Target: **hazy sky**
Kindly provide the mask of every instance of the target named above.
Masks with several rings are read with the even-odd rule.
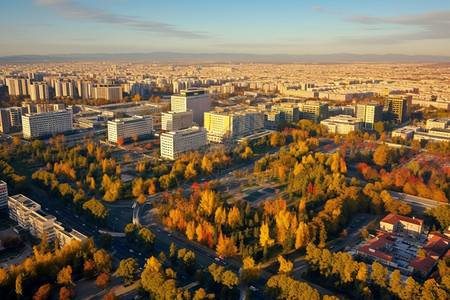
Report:
[[[384,54],[389,53],[443,55],[450,55],[450,0],[397,0],[359,1],[347,0],[313,1],[299,0],[285,1],[221,0],[181,0],[2,0],[0,25],[1,31],[0,55],[70,53],[119,53],[167,51],[177,52],[210,53],[227,52],[261,54],[322,54],[343,52]]]

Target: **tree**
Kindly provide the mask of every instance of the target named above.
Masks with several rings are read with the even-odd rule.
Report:
[[[123,278],[125,284],[130,284],[132,281],[138,269],[138,263],[136,259],[132,258],[128,258],[121,261],[118,269],[117,270],[117,275]]]
[[[145,228],[141,228],[138,233],[138,241],[144,249],[144,250],[148,252],[152,250],[155,236],[149,229]]]
[[[400,298],[401,298],[402,291],[403,289],[403,285],[401,275],[399,270],[395,270],[390,276],[389,285],[389,291]]]
[[[255,280],[259,278],[260,274],[260,265],[256,265],[254,259],[250,256],[249,256],[243,260],[242,275],[242,280],[246,282],[250,282]]]
[[[300,222],[298,227],[296,231],[296,235],[295,248],[298,249],[303,248],[307,246],[309,242],[309,231],[308,227],[305,222]]]
[[[84,262],[83,273],[84,277],[88,278],[94,275],[95,273],[95,264],[93,260],[91,259],[89,259]]]
[[[213,294],[207,294],[207,293],[203,288],[199,288],[195,293],[193,300],[203,300],[214,299],[215,297],[215,295]]]
[[[375,261],[372,265],[372,269],[371,278],[374,284],[380,288],[382,288],[382,289],[387,287],[387,282],[388,270],[380,264],[376,262]]]
[[[62,286],[59,293],[59,299],[62,300],[69,300],[74,299],[74,298],[76,294],[75,289],[71,288],[67,288],[66,286]]]
[[[391,159],[391,152],[390,148],[386,145],[380,145],[375,151],[373,155],[373,162],[377,165],[381,167],[383,167],[390,163]]]
[[[67,286],[68,285],[73,286],[75,285],[72,278],[72,267],[69,265],[60,270],[57,276],[57,282],[58,284]]]
[[[109,274],[112,268],[112,260],[111,255],[108,254],[105,249],[100,249],[94,253],[94,260],[96,267],[96,269],[100,272],[104,273]]]
[[[380,135],[385,132],[384,123],[382,121],[378,121],[380,122],[375,122],[374,125],[374,130],[377,131]]]
[[[125,237],[128,242],[134,242],[136,238],[136,228],[135,224],[131,223],[130,223],[126,225],[125,230]]]
[[[46,300],[49,298],[51,291],[51,284],[47,284],[49,283],[42,285],[36,293],[34,294],[33,299],[34,300]]]
[[[260,229],[260,245],[263,247],[267,247],[273,245],[274,241],[274,240],[270,238],[269,228],[267,223],[263,222]]]
[[[16,277],[15,284],[15,292],[18,298],[21,298],[23,294],[23,279],[24,275],[25,274],[21,273]]]
[[[232,238],[228,238],[220,232],[218,243],[216,248],[216,252],[220,255],[222,255],[226,257],[230,257],[236,255],[237,253],[237,248]]]
[[[427,215],[431,216],[439,222],[441,228],[444,229],[448,228],[450,225],[450,206],[446,204],[441,205],[425,211]]]
[[[223,271],[222,276],[221,283],[229,289],[231,290],[239,284],[239,279],[237,275],[233,272],[229,270],[228,270],[224,272]]]
[[[95,282],[95,284],[103,289],[105,289],[110,283],[110,277],[109,275],[105,273],[100,273]]]
[[[6,270],[0,267],[0,287],[6,285],[9,278],[8,273],[5,271]]]
[[[284,259],[280,254],[278,257],[278,261],[280,265],[278,273],[280,275],[284,275],[282,274],[289,276],[292,274],[293,267],[293,263],[291,261]]]
[[[117,296],[116,296],[113,288],[111,291],[110,289],[110,293],[109,291],[104,297],[103,300],[116,300],[117,298]]]
[[[202,192],[200,203],[199,206],[199,210],[205,214],[208,218],[215,211],[216,205],[216,195],[214,191],[207,189]]]

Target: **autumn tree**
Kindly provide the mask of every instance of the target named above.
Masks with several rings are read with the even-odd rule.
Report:
[[[293,263],[291,261],[284,259],[280,254],[278,257],[278,261],[280,265],[279,268],[278,274],[283,275],[283,274],[289,276],[292,274],[293,267]]]
[[[95,265],[96,265],[96,269],[100,272],[108,274],[111,272],[112,266],[112,259],[111,255],[107,253],[105,249],[100,249],[95,252],[93,256]]]
[[[50,297],[51,289],[51,284],[47,283],[47,284],[42,285],[36,293],[34,294],[33,299],[34,300],[46,300]]]
[[[109,292],[106,294],[105,295],[103,298],[103,300],[116,300],[117,298],[116,293],[115,295],[114,289],[111,289],[110,292]]]
[[[136,259],[132,258],[128,258],[121,261],[118,269],[117,270],[117,275],[123,278],[125,284],[130,284],[132,281],[138,269],[138,263]]]
[[[249,256],[243,260],[242,275],[242,280],[246,282],[250,282],[255,280],[259,278],[260,274],[260,264],[256,265],[254,260],[253,258]]]
[[[218,243],[216,248],[216,252],[220,255],[227,257],[229,257],[233,256],[237,254],[237,248],[232,238],[229,238],[224,235],[220,231]]]
[[[72,278],[72,267],[69,265],[60,270],[57,277],[57,283],[61,285],[72,286],[74,286],[75,285]]]
[[[74,299],[76,294],[75,289],[71,288],[67,288],[66,286],[62,286],[59,293],[59,299],[62,300],[70,300]]]
[[[300,222],[296,231],[295,249],[298,249],[303,248],[307,246],[309,242],[309,231],[308,227],[305,222]]]
[[[95,282],[95,284],[103,289],[105,289],[110,283],[110,275],[109,275],[105,273],[100,273]]]

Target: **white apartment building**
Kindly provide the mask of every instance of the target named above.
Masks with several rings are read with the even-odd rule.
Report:
[[[204,127],[206,128],[208,135],[208,141],[221,143],[226,140],[232,140],[244,136],[252,134],[256,131],[264,128],[264,114],[260,112],[223,113],[218,112],[205,112],[204,121]]]
[[[49,99],[49,88],[47,82],[34,82],[29,85],[29,91],[30,97],[32,101],[41,100],[45,100]]]
[[[42,234],[46,234],[49,241],[52,241],[56,238],[58,238],[61,246],[64,246],[65,244],[73,239],[84,241],[87,237],[75,230],[68,232],[64,229],[60,222],[57,222],[56,217],[47,213],[42,210],[40,205],[29,198],[21,194],[8,197],[9,217],[17,222],[24,229],[29,231],[32,235],[37,237]]]
[[[175,159],[179,157],[182,153],[190,151],[194,151],[207,144],[207,133],[206,129],[202,127],[198,127],[194,126],[187,129],[177,131],[173,131],[161,134],[160,141],[160,147],[161,157],[169,159]]]
[[[162,113],[161,116],[161,129],[165,131],[176,131],[178,130],[187,128],[192,126],[193,122],[193,114],[192,110],[188,110],[190,111],[180,112],[170,111],[166,113]]]
[[[30,114],[26,114],[22,116],[22,122],[23,134],[24,138],[35,138],[40,136],[44,136],[72,131],[73,119],[71,110],[62,110],[60,111],[55,111],[43,113]]]
[[[115,143],[121,138],[123,142],[131,140],[132,136],[135,135],[139,138],[146,136],[150,136],[152,132],[153,128],[153,122],[151,116],[134,116],[130,118],[120,119],[116,119],[112,121],[108,121],[107,125],[108,129],[108,141]]]
[[[24,78],[7,78],[5,79],[8,90],[9,95],[22,96],[24,96],[29,95],[28,88],[29,80]]]
[[[363,122],[362,119],[357,118],[346,115],[338,115],[319,122],[324,125],[328,132],[331,132],[337,134],[347,134],[352,131],[361,130]]]
[[[193,121],[199,124],[203,124],[204,113],[211,110],[211,96],[208,92],[204,90],[194,89],[188,89],[186,90],[181,90],[179,95],[173,95],[171,98],[171,111],[180,112],[184,112],[192,109],[193,115]]]
[[[371,103],[373,102],[369,103],[358,103],[356,106],[356,117],[362,119],[364,123],[364,128],[370,130],[372,130],[374,126],[374,123],[381,121],[382,121],[383,107],[383,105],[376,103]]]
[[[2,210],[8,208],[8,194],[7,185],[5,181],[0,180],[0,210]]]

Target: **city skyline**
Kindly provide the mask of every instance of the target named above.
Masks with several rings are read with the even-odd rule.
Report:
[[[418,1],[380,1],[374,4],[348,1],[344,4],[331,1],[319,1],[312,3],[253,1],[242,3],[233,0],[225,3],[198,1],[195,6],[179,1],[167,1],[156,3],[135,0],[113,1],[100,0],[95,2],[75,0],[32,0],[17,2],[11,1],[3,5],[4,17],[0,22],[3,28],[9,28],[3,32],[5,43],[0,51],[0,56],[21,55],[45,55],[59,53],[139,53],[160,52],[207,53],[245,53],[262,55],[275,54],[326,54],[342,52],[360,54],[385,54],[398,53],[412,55],[447,55],[450,47],[450,3],[446,1],[432,1],[425,3]]]

